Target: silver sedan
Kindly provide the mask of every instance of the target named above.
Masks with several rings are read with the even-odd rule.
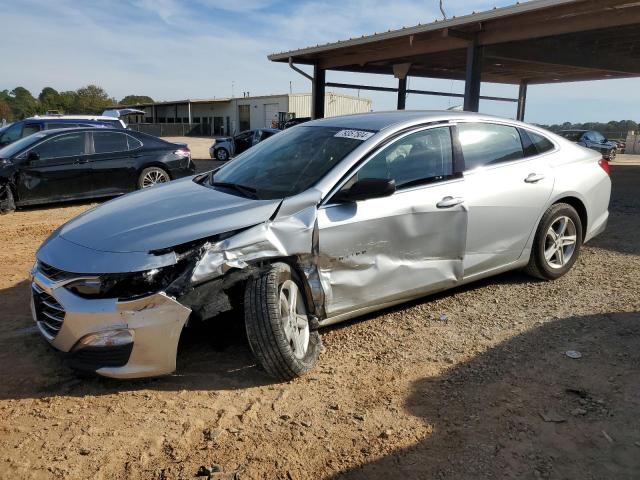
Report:
[[[326,325],[509,270],[520,269],[549,281],[566,274],[578,259],[581,245],[605,230],[611,186],[607,163],[600,155],[535,126],[494,117],[466,113],[409,111],[365,114],[325,119],[302,124],[269,138],[213,172],[147,189],[103,204],[60,227],[40,248],[32,273],[32,312],[42,334],[57,349],[67,352],[73,366],[111,377],[126,378],[166,374],[174,370],[179,335],[186,323],[207,322],[223,311],[235,309],[246,327],[249,344],[258,362],[276,379],[289,379],[309,371],[317,363],[321,348],[319,331]]]

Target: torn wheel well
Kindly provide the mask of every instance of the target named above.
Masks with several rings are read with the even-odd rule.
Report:
[[[7,213],[14,211],[16,207],[15,202],[15,190],[13,186],[10,182],[4,182],[0,187],[0,214]]]

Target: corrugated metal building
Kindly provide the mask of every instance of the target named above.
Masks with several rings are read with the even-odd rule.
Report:
[[[188,134],[217,135],[235,134],[245,130],[277,126],[278,122],[294,117],[298,118],[311,116],[311,93],[293,93],[289,94],[233,98],[193,99],[120,106],[137,108],[145,111],[145,115],[132,116],[127,119],[131,127],[151,133],[164,135],[171,134],[184,135]],[[327,92],[325,96],[325,108],[326,116],[335,116],[372,111],[372,103],[370,99],[346,95],[338,93]]]

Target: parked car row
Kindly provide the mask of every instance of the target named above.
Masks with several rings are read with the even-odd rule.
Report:
[[[78,368],[118,379],[168,374],[175,369],[178,340],[186,322],[204,321],[232,308],[241,308],[249,345],[258,363],[276,379],[290,379],[312,370],[321,353],[320,327],[516,268],[543,279],[554,280],[568,272],[576,262],[582,245],[603,231],[607,223],[611,183],[603,156],[544,130],[519,122],[469,113],[400,111],[327,118],[300,125],[272,136],[216,170],[131,194],[103,204],[58,228],[40,247],[32,274],[32,313],[42,335]],[[23,140],[16,152],[0,151],[14,168],[21,162],[42,162],[37,146],[65,135],[79,137],[66,152],[81,160],[97,151],[96,139],[106,132],[96,129],[78,129],[65,134],[41,132]],[[158,142],[126,132],[127,151]],[[180,167],[181,174],[189,173],[172,146],[155,146]],[[122,185],[141,186],[145,170],[140,163]],[[31,173],[22,187],[25,191],[39,183]]]
[[[20,139],[0,149],[0,210],[8,211],[18,206],[69,200],[113,196],[194,174],[195,168],[189,148],[184,144],[171,143],[150,135],[129,130],[88,127],[42,130]]]

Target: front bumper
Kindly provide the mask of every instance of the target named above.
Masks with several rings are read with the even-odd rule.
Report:
[[[85,299],[64,288],[70,280],[54,281],[35,270],[32,280],[32,314],[41,333],[53,347],[68,354],[71,365],[83,370],[91,370],[101,375],[116,378],[137,378],[167,374],[175,371],[177,349],[180,333],[192,310],[165,294],[159,293],[131,301],[119,301],[115,299]],[[91,334],[110,332],[116,330],[130,330],[132,339],[131,343],[117,346],[94,346],[79,341]],[[56,309],[55,314],[61,321],[50,321],[41,310],[42,298]],[[54,311],[48,307],[48,312]]]

